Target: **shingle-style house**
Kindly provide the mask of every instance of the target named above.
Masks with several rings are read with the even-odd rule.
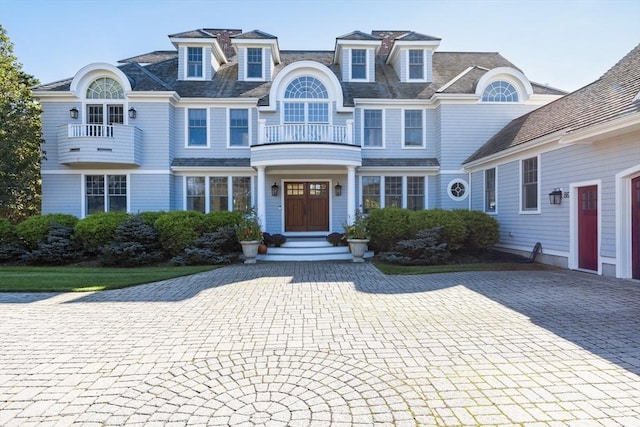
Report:
[[[498,53],[439,52],[440,39],[409,31],[353,32],[336,38],[333,51],[280,51],[277,37],[260,31],[201,29],[168,36],[176,50],[153,52],[120,61],[118,66],[98,62],[81,68],[73,78],[37,87],[34,93],[43,106],[42,122],[48,160],[42,162],[42,213],[61,212],[83,217],[95,212],[121,210],[131,212],[192,209],[202,211],[255,209],[267,232],[321,237],[338,230],[357,212],[385,206],[456,209],[484,208],[482,188],[474,195],[471,190],[494,155],[481,150],[464,165],[464,161],[511,121],[557,99],[565,93],[529,81],[522,71]],[[516,209],[516,220],[507,217],[508,197],[500,195],[494,208],[506,231],[514,230],[520,247],[531,245],[519,232],[533,221],[528,208]],[[568,181],[551,179],[543,173],[536,195],[540,213],[552,208],[541,205],[540,193],[548,184],[568,189]],[[499,164],[495,177],[501,185],[509,177]],[[539,164],[548,164],[544,156],[536,158]],[[516,229],[513,220],[524,224]],[[555,246],[545,242],[545,250]]]
[[[464,162],[465,169],[470,173],[471,189],[471,208],[494,214],[501,225],[501,246],[513,250],[529,250],[537,241],[542,243],[542,258],[545,262],[615,277],[640,279],[640,44],[595,82],[547,105],[513,120],[493,136]]]

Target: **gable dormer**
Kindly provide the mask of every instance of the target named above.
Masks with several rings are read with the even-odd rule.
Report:
[[[389,51],[386,62],[393,67],[401,82],[412,82],[423,83],[432,81],[432,58],[433,54],[442,39],[413,32],[407,32],[398,36],[398,32],[388,32],[395,36]],[[384,32],[374,32],[375,34]]]
[[[232,55],[233,51],[229,47],[229,37],[235,34],[240,34],[242,30],[199,29],[169,36],[171,41],[178,51],[178,80],[211,80],[220,66],[228,62],[228,58]]]
[[[232,37],[231,42],[238,55],[238,81],[272,81],[274,66],[280,63],[280,54],[277,37],[258,30],[248,32],[236,35]]]
[[[346,82],[375,82],[375,58],[381,43],[381,38],[377,36],[357,31],[336,38],[336,44],[334,58],[334,63],[341,65],[342,75],[342,80]]]

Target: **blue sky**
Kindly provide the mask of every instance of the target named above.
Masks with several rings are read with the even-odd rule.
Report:
[[[511,1],[431,0],[280,0],[0,0],[0,22],[14,44],[14,51],[26,71],[45,83],[71,77],[83,66],[93,62],[115,63],[119,60],[155,50],[173,49],[166,35],[203,27],[250,30],[259,29],[277,36],[281,49],[333,50],[336,37],[357,30],[410,30],[442,38],[439,51],[497,51],[524,71],[530,80],[567,90],[575,90],[595,80],[640,42],[640,0],[515,0]]]

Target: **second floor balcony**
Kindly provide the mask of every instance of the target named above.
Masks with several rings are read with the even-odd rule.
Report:
[[[58,127],[58,155],[60,163],[68,165],[92,164],[113,165],[140,165],[142,160],[142,131],[134,126],[119,124],[110,125],[92,124],[67,124]]]
[[[266,125],[266,120],[259,120],[258,129],[258,145],[284,143],[300,143],[323,144],[339,144],[354,145],[353,130],[353,120],[348,120],[344,126],[321,123],[304,123],[273,125]]]

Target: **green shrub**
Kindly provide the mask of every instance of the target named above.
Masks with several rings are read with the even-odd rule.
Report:
[[[159,218],[167,213],[168,212],[162,211],[149,211],[145,212],[142,212],[136,215],[139,216],[143,221],[143,222],[150,226],[155,227],[155,223]]]
[[[370,241],[369,245],[370,249],[379,252],[384,252],[389,251],[394,244],[400,240],[410,237],[412,233],[410,226],[410,217],[414,211],[398,208],[384,208],[380,209],[375,209],[370,212],[366,218],[366,223],[370,236]]]
[[[119,225],[123,223],[130,215],[125,212],[103,212],[90,215],[78,221],[75,227],[75,236],[80,242],[85,251],[91,254],[97,254],[100,247],[111,242]]]
[[[204,215],[204,226],[206,232],[215,232],[220,228],[229,226],[234,227],[242,221],[243,217],[243,213],[236,211],[231,212],[229,211],[215,211]]]
[[[205,232],[205,215],[199,212],[193,211],[172,211],[160,216],[155,223],[155,227],[160,234],[160,241],[164,250],[167,255],[172,256],[177,255],[190,245]]]
[[[26,253],[22,257],[23,261],[29,264],[36,265],[64,265],[78,260],[81,256],[81,251],[78,244],[73,238],[74,229],[72,226],[62,225],[58,223],[53,223],[44,239],[38,242],[38,248]]]
[[[8,219],[4,218],[0,218],[0,241],[5,240],[12,240],[17,238],[16,228]]]
[[[481,211],[470,211],[458,210],[454,211],[462,220],[465,225],[466,229],[465,251],[472,252],[477,252],[492,248],[499,240],[499,224],[494,218]]]
[[[232,263],[238,260],[241,249],[236,237],[235,229],[230,226],[222,226],[217,231],[209,233],[205,233],[197,239],[179,255],[171,259],[170,262],[175,265],[205,265],[228,264]]]
[[[391,252],[384,252],[379,255],[379,259],[384,262],[403,265],[434,265],[444,263],[451,255],[447,248],[447,244],[442,241],[441,237],[442,227],[434,227],[436,228],[422,230],[416,233],[415,237],[408,239],[398,241],[393,247]]]
[[[416,211],[411,214],[409,222],[412,235],[416,235],[419,231],[438,227],[442,227],[442,241],[446,243],[450,252],[455,252],[461,250],[464,246],[466,235],[466,228],[463,219],[453,211],[437,209]]]
[[[141,216],[135,215],[128,218],[117,227],[113,240],[109,243],[101,247],[100,263],[107,266],[128,267],[134,267],[156,263],[162,260],[163,256],[159,241],[159,234],[155,228],[147,224]]]
[[[35,216],[28,218],[17,225],[16,230],[18,237],[24,241],[28,247],[33,248],[37,247],[38,243],[44,240],[49,232],[53,224],[66,225],[64,226],[74,227],[78,221],[78,218],[72,215],[64,214],[47,214],[45,215]]]

